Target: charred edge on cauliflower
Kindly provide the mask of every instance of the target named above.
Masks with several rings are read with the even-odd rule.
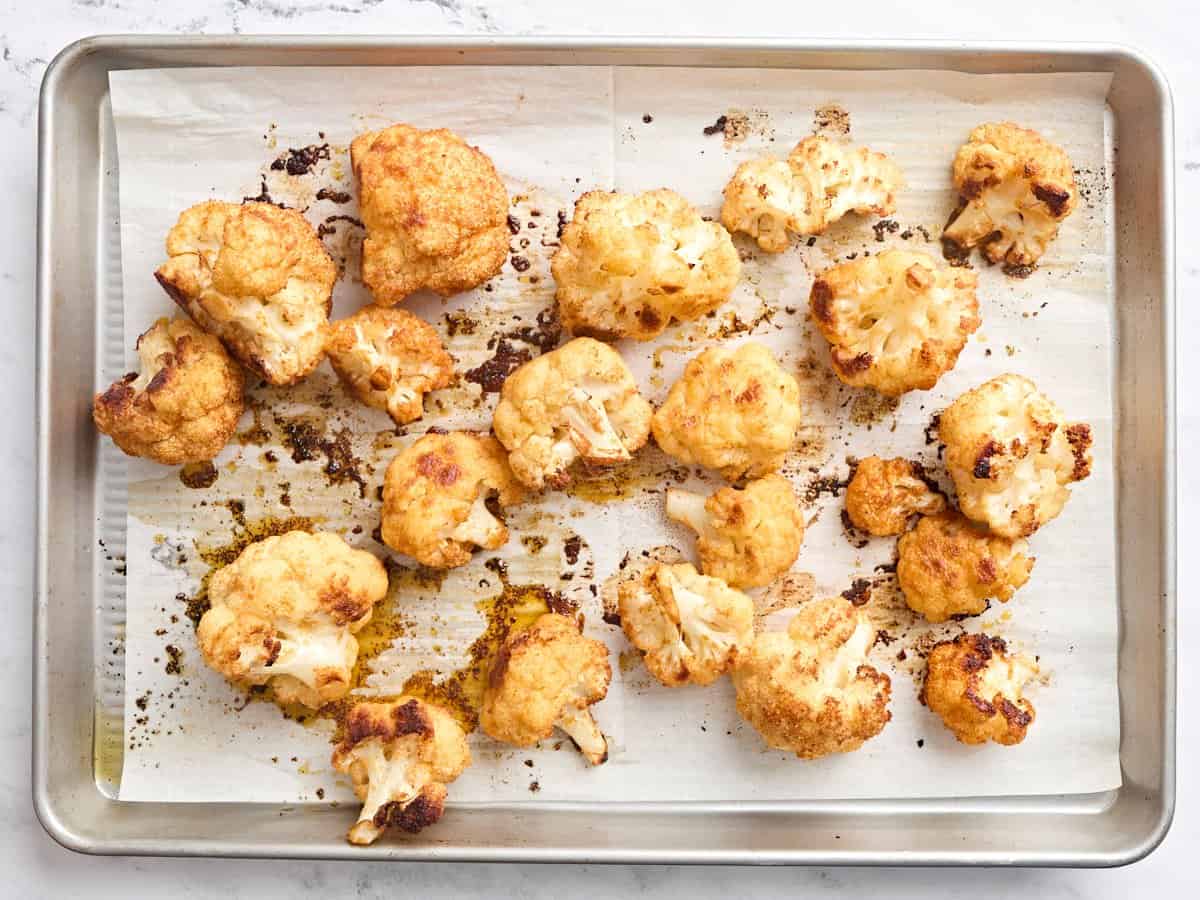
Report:
[[[1021,743],[1035,717],[1032,705],[1020,696],[1021,688],[1037,670],[1036,666],[1023,659],[1010,657],[1004,640],[984,634],[964,634],[953,640],[942,641],[934,646],[929,655],[926,677],[919,696],[920,702],[938,714],[961,742],[972,744],[984,743],[990,740],[1006,745]],[[961,698],[975,713],[966,716],[956,708],[955,691],[961,691]],[[987,677],[994,669],[999,683],[987,684]],[[1005,686],[1015,694],[1016,701],[1004,694]],[[1007,671],[1000,671],[998,667],[1007,667]]]

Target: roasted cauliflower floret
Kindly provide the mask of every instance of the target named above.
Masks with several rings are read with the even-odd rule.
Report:
[[[129,373],[93,398],[93,419],[98,429],[128,455],[145,457],[167,465],[213,460],[234,433],[244,407],[242,370],[230,359],[220,342],[187,320],[161,318],[137,339],[140,373]]]
[[[961,255],[977,245],[992,263],[1003,261],[1014,268],[1034,265],[1057,234],[1060,223],[1072,213],[1078,200],[1072,164],[1064,150],[1035,132],[1007,122],[983,124],[974,129],[953,160],[953,182],[960,195],[960,206],[944,230],[943,239],[952,255]]]
[[[350,146],[351,167],[359,183],[359,205],[366,232],[362,254],[362,277],[377,304],[390,306],[425,288],[446,297],[474,288],[500,272],[509,247],[507,192],[489,157],[447,129],[423,130],[399,123],[383,130],[358,135]]]
[[[443,569],[467,564],[475,548],[497,549],[509,539],[506,526],[489,507],[499,509],[522,502],[525,491],[512,475],[504,449],[493,437],[466,432],[428,433],[397,455],[387,469],[384,483],[381,533],[384,544],[411,557],[426,566]]]
[[[166,248],[169,258],[156,272],[157,280],[177,304],[202,328],[218,337],[242,364],[273,385],[291,385],[308,375],[323,360],[327,324],[337,269],[312,227],[297,211],[261,202],[233,203],[209,201],[187,208],[167,235]]]
[[[785,160],[768,157],[743,162],[725,188],[720,221],[732,232],[747,232],[765,252],[781,252],[788,247],[789,234],[813,235],[822,233],[828,226],[852,211],[865,214],[889,215],[895,210],[895,195],[904,182],[898,166],[885,155],[862,147],[854,147],[816,134],[800,141]]]
[[[769,747],[795,752],[800,758],[815,759],[829,754],[853,751],[880,732],[892,716],[887,707],[891,691],[890,679],[866,663],[877,634],[864,613],[841,596],[803,604],[784,631],[760,632],[733,672],[739,714],[758,730]]]
[[[571,481],[569,470],[579,459],[589,466],[605,466],[627,461],[648,439],[652,408],[640,394],[631,372],[616,350],[603,343],[587,337],[575,339],[522,365],[505,380],[493,420],[493,432],[509,453],[509,462],[517,479],[531,488],[564,487]]]
[[[801,419],[798,385],[795,378],[781,369],[769,349],[757,343],[745,343],[735,348],[714,345],[689,361],[680,379],[671,388],[663,405],[653,414],[652,431],[661,450],[683,462],[718,470],[728,481],[759,477],[778,470],[794,443]]]
[[[647,341],[661,334],[672,320],[690,321],[710,312],[728,299],[738,280],[742,263],[727,231],[717,223],[706,222],[684,198],[667,188],[634,195],[600,191],[587,192],[577,202],[572,220],[563,231],[560,245],[551,262],[562,325],[573,333],[607,339],[626,337]]]
[[[1021,743],[1035,716],[1034,707],[1021,695],[1025,684],[1039,673],[1035,661],[1024,656],[1009,656],[1004,640],[981,634],[965,634],[952,641],[944,641],[936,645],[928,655],[926,676],[920,696],[921,702],[938,715],[961,743],[982,744],[990,740],[1004,745]]]
[[[500,649],[486,684],[479,721],[481,729],[492,738],[520,747],[529,747],[550,736],[556,727],[568,735],[591,765],[600,765],[608,759],[608,743],[588,708],[605,697],[612,676],[605,644],[582,635],[577,621],[554,612],[542,615],[529,629],[510,635]]]
[[[953,367],[970,334],[979,328],[975,273],[959,268],[939,268],[927,254],[892,250],[827,268],[814,282],[809,296],[813,321],[830,344],[832,368],[839,379],[850,386],[871,388],[893,398],[911,390],[929,390],[943,374]]]
[[[471,759],[465,733],[452,716],[441,707],[403,695],[394,702],[359,702],[346,714],[344,738],[334,750],[331,761],[334,769],[350,776],[355,794],[364,802],[358,819],[346,835],[349,844],[370,845],[390,826],[414,834],[442,818],[448,785],[470,765]]]
[[[1059,514],[1071,494],[1067,485],[1087,477],[1090,472],[1092,435],[1089,425],[1083,423],[1067,424],[1059,408],[1036,389],[1029,379],[1006,373],[960,396],[939,417],[939,437],[946,447],[945,460],[956,487],[960,508],[968,517],[985,523],[996,534],[1011,538],[1026,537]]]
[[[804,519],[791,484],[777,473],[749,482],[744,488],[724,487],[708,497],[681,489],[668,489],[665,509],[669,518],[684,524],[696,532],[701,571],[742,589],[767,585],[789,569],[798,557],[805,530]]]
[[[294,531],[249,545],[234,562],[214,572],[209,583],[210,609],[202,616],[197,633],[200,650],[209,666],[240,687],[270,684],[276,698],[285,704],[294,702],[316,709],[347,694],[359,649],[355,634],[370,620],[374,604],[386,597],[389,577],[380,561],[369,552],[352,549],[337,534]]]
[[[874,536],[889,536],[901,534],[906,528],[909,520],[914,514],[933,515],[946,509],[946,501],[942,494],[930,486],[920,465],[901,458],[882,459],[877,456],[869,456],[858,463],[846,490],[845,505],[851,523],[856,527]]]

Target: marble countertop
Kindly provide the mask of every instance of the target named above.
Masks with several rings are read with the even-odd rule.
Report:
[[[10,211],[0,219],[0,288],[8,299],[8,325],[0,338],[0,380],[15,389],[0,392],[0,422],[34,422],[34,250],[37,90],[46,63],[67,43],[95,33],[424,33],[758,35],[840,38],[895,38],[1105,41],[1134,45],[1163,68],[1174,90],[1176,119],[1179,333],[1193,336],[1200,327],[1200,304],[1188,302],[1200,288],[1200,229],[1188,206],[1200,197],[1200,5],[1157,0],[1048,0],[1013,13],[970,0],[929,0],[919,5],[863,0],[856,6],[787,2],[730,3],[713,0],[608,0],[589,4],[545,0],[192,0],[186,4],[150,0],[2,0],[0,11],[0,193]],[[1145,861],[1117,871],[1003,870],[762,869],[424,865],[88,858],[65,851],[47,838],[34,817],[30,796],[30,663],[34,436],[31,428],[15,428],[9,443],[11,481],[0,520],[0,595],[9,597],[11,626],[0,632],[0,872],[4,872],[2,895],[26,898],[74,896],[271,898],[420,896],[559,897],[728,895],[763,898],[782,894],[919,897],[967,893],[975,897],[1102,898],[1199,896],[1200,878],[1191,855],[1200,839],[1200,782],[1188,764],[1200,745],[1193,720],[1199,688],[1195,658],[1181,653],[1178,790],[1175,823],[1164,844]],[[1200,437],[1200,359],[1192,352],[1180,355],[1180,448],[1186,454]],[[1189,547],[1195,524],[1188,501],[1200,501],[1200,475],[1181,465],[1180,548]],[[1187,601],[1196,581],[1180,573],[1181,635],[1191,619]]]

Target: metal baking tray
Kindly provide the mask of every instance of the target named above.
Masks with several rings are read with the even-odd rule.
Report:
[[[1171,824],[1175,786],[1175,345],[1172,111],[1168,86],[1158,69],[1132,50],[1111,46],[879,42],[831,43],[785,39],[645,39],[109,36],[86,39],[65,48],[48,68],[42,85],[39,128],[38,315],[38,490],[33,748],[33,801],[43,826],[61,845],[87,853],[433,860],[672,863],[1118,865],[1137,860],[1157,846]],[[115,144],[108,98],[108,72],[119,69],[195,66],[383,66],[458,65],[658,65],[824,69],[926,69],[978,73],[1113,72],[1109,109],[1116,138],[1116,411],[1122,788],[1102,795],[977,799],[773,803],[741,806],[689,803],[452,805],[440,826],[414,838],[353,849],[341,840],[350,810],[253,804],[118,803],[103,759],[105,742],[122,741],[118,699],[103,691],[110,636],[123,628],[123,590],[103,558],[122,552],[124,466],[100,444],[90,422],[90,399],[99,370],[120,351],[102,337],[122,331]]]

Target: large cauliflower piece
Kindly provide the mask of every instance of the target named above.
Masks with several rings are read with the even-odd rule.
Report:
[[[713,346],[689,361],[680,379],[671,388],[663,405],[653,414],[652,431],[660,448],[680,461],[717,470],[729,481],[759,477],[778,470],[794,443],[801,419],[798,385],[795,378],[781,369],[769,349],[757,343],[746,343],[737,347]]]
[[[1029,579],[1035,560],[1027,556],[1028,544],[1024,539],[1012,540],[990,534],[955,511],[948,510],[938,515],[921,517],[915,528],[901,537],[898,543],[897,578],[908,605],[931,622],[940,623],[954,616],[979,614],[986,609],[988,597],[1005,602]]]
[[[1057,234],[1060,223],[1070,215],[1078,201],[1072,164],[1064,150],[1034,131],[1006,122],[980,125],[971,132],[968,142],[960,148],[953,163],[953,181],[960,194],[960,207],[943,232],[943,239],[959,254],[979,245],[988,260],[1018,267],[1034,265]]]
[[[311,225],[296,211],[261,202],[233,203],[209,201],[187,208],[167,235],[166,248],[169,258],[155,273],[166,292],[205,330],[219,337],[232,354],[244,365],[273,385],[291,385],[309,374],[323,360],[332,289],[337,276],[336,267]]]
[[[359,182],[359,206],[366,231],[362,264],[363,279],[378,304],[389,306],[424,288],[446,297],[478,286],[500,271],[508,250],[510,236],[507,228],[508,198],[506,190],[489,157],[447,129],[421,130],[402,123],[378,131],[361,134],[352,141],[350,152],[352,169]]]
[[[777,473],[747,483],[744,488],[724,487],[708,497],[681,489],[668,489],[665,509],[669,518],[684,524],[696,532],[701,571],[742,589],[767,585],[789,569],[797,559],[805,532],[804,518],[791,484]]]
[[[800,141],[785,160],[768,157],[743,162],[725,188],[720,221],[731,231],[746,233],[755,238],[762,250],[781,253],[788,246],[789,232],[801,235],[819,234],[850,211],[888,216],[895,210],[895,195],[904,181],[898,166],[883,154],[814,135]]]
[[[814,281],[809,298],[813,321],[830,344],[833,371],[844,383],[856,387],[868,387],[893,398],[911,390],[929,390],[941,375],[953,367],[970,334],[980,327],[975,273],[959,268],[941,268],[926,254],[891,249],[874,256],[859,258],[827,269]]]
[[[441,819],[447,794],[446,785],[454,780],[470,765],[471,759],[465,733],[452,716],[441,707],[403,695],[394,702],[359,702],[347,713],[344,738],[334,750],[331,761],[334,769],[350,776],[355,793],[363,802],[359,817],[346,836],[350,844],[370,845],[390,826],[413,834]]]
[[[1059,514],[1071,494],[1067,485],[1087,477],[1090,472],[1092,435],[1087,423],[1067,424],[1059,408],[1036,389],[1029,379],[1006,373],[962,395],[940,415],[939,436],[946,447],[945,460],[957,490],[960,508],[970,518],[986,523],[994,533],[1011,538],[1026,537]]]
[[[742,263],[727,231],[718,224],[706,221],[682,196],[666,188],[633,195],[599,191],[586,192],[576,204],[573,219],[563,230],[560,246],[552,259],[552,272],[557,285],[556,296],[563,324],[570,332],[606,339],[629,337],[647,341],[661,334],[672,320],[689,321],[710,312],[728,299],[738,280]]]
[[[866,663],[877,634],[864,613],[841,596],[802,604],[785,632],[769,631],[760,633],[733,673],[738,713],[757,729],[771,748],[792,751],[805,760],[855,750],[880,732],[892,716],[887,708],[891,691],[890,679]]]
[[[359,646],[354,636],[371,618],[373,606],[387,595],[388,576],[381,562],[369,552],[352,549],[337,534],[294,531],[249,545],[236,560],[213,574],[209,584],[210,609],[201,618],[196,636],[204,659],[212,668],[239,686],[270,684],[276,698],[285,703],[296,702],[315,709],[348,693]]]
[[[1035,716],[1034,707],[1021,695],[1024,685],[1039,672],[1035,661],[1023,656],[1009,656],[1004,640],[981,634],[965,634],[952,641],[943,641],[933,648],[927,659],[927,672],[919,700],[939,716],[961,743],[980,744],[990,740],[1006,746],[1022,742]]]
[[[508,540],[508,531],[504,523],[489,509],[489,503],[503,508],[523,501],[524,489],[513,477],[504,449],[493,437],[466,432],[428,433],[397,455],[387,469],[384,483],[381,532],[384,544],[433,568],[451,568],[468,563],[475,548],[496,549]]]
[[[568,735],[591,765],[604,764],[609,753],[607,740],[592,717],[588,707],[606,697],[611,675],[607,649],[602,642],[583,636],[576,620],[554,613],[543,614],[529,629],[510,635],[500,649],[486,684],[479,721],[481,729],[492,738],[523,748],[549,737],[557,727]]]
[[[138,338],[137,345],[141,373],[130,373],[93,398],[93,419],[98,429],[111,437],[123,452],[169,465],[214,459],[233,434],[244,408],[242,369],[230,359],[220,342],[186,319],[160,319]]]
[[[616,350],[594,339],[585,337],[575,339],[522,365],[505,380],[493,420],[493,431],[509,453],[509,462],[517,478],[531,488],[564,487],[571,481],[569,470],[579,459],[591,466],[605,466],[629,460],[648,440],[652,408],[639,392],[631,372]]]
[[[926,482],[923,470],[917,465],[903,458],[882,459],[877,456],[869,456],[859,462],[846,490],[845,500],[846,510],[852,525],[874,536],[890,536],[904,532],[910,518],[915,514],[934,515],[946,509],[946,499]]]

